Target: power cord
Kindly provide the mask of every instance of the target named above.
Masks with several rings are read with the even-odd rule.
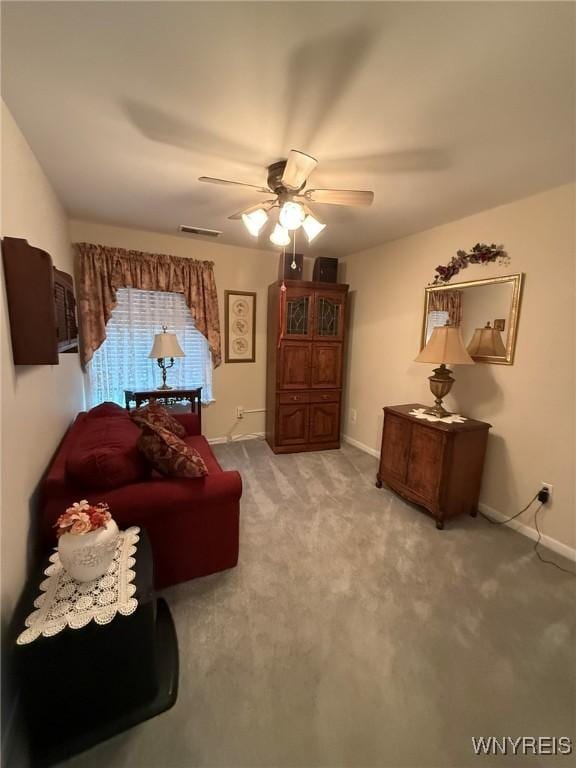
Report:
[[[539,493],[537,493],[524,508],[514,515],[510,517],[503,520],[499,521],[494,520],[485,514],[483,512],[479,511],[480,516],[487,520],[490,524],[495,525],[504,525],[508,523],[518,517],[522,514],[529,509],[529,508],[539,496]]]
[[[534,550],[540,561],[555,567],[559,570],[573,576],[576,576],[576,572],[563,567],[551,560],[544,558],[540,553],[538,549],[541,539],[542,533],[538,525],[538,514],[544,505],[543,501],[535,511],[534,522],[537,533],[538,534],[537,539],[534,545]]]
[[[534,545],[534,551],[541,562],[554,566],[559,570],[573,576],[576,576],[575,572],[565,568],[553,561],[545,558],[540,554],[539,547],[542,537],[542,533],[538,525],[538,514],[543,507],[549,500],[549,490],[543,487],[529,502],[522,510],[510,517],[500,521],[495,521],[480,511],[479,514],[492,525],[506,525],[529,509],[529,507],[537,500],[541,502],[535,511],[534,518],[534,523],[537,534],[537,539]]]

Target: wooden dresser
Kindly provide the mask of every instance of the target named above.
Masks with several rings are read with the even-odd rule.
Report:
[[[269,287],[268,308],[267,397],[266,410],[266,438],[274,453],[285,453],[339,448],[340,444],[340,430],[345,331],[345,315],[348,286],[340,284],[287,280],[276,282]]]
[[[384,421],[380,461],[376,485],[381,488],[383,482],[400,495],[428,510],[435,519],[437,528],[443,529],[445,519],[464,513],[476,515],[488,434],[491,424],[470,419],[460,423],[430,422],[410,415],[411,410],[426,407],[420,404],[384,407]]]

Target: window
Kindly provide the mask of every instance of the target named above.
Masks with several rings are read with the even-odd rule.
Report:
[[[185,354],[185,358],[176,358],[173,366],[168,372],[167,383],[173,387],[202,387],[202,402],[212,402],[212,362],[207,340],[194,326],[193,317],[181,293],[146,291],[129,288],[117,290],[117,304],[106,327],[107,338],[94,354],[87,371],[88,391],[88,405],[92,407],[104,401],[112,401],[124,406],[124,388],[155,389],[161,382],[161,372],[156,360],[148,358],[155,334],[161,332],[163,324],[171,332],[175,332]]]
[[[427,331],[426,344],[429,340],[435,327],[443,327],[449,322],[450,316],[448,311],[440,310],[433,310],[428,313]]]

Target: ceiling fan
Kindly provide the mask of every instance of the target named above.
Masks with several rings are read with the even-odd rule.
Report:
[[[283,247],[290,243],[290,232],[302,227],[309,242],[319,235],[326,226],[310,208],[308,203],[329,204],[349,206],[370,206],[375,195],[370,191],[322,189],[311,189],[304,191],[308,178],[319,162],[316,159],[298,150],[290,150],[287,159],[276,162],[268,166],[267,187],[203,176],[198,181],[216,184],[246,187],[268,195],[272,193],[274,197],[249,207],[228,217],[230,219],[241,219],[250,233],[257,238],[269,218],[269,211],[279,207],[279,220],[270,236],[271,243]]]

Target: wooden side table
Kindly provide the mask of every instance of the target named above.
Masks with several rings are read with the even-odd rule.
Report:
[[[92,621],[80,629],[65,628],[53,636],[41,636],[28,644],[16,646],[16,660],[34,766],[47,766],[80,752],[170,708],[176,701],[178,685],[178,650],[175,629],[169,609],[164,600],[156,599],[153,589],[153,562],[151,548],[145,532],[141,529],[134,564],[137,607],[131,615],[118,615],[108,624],[100,625]],[[22,620],[32,612],[47,562],[29,584],[20,606]]]
[[[155,401],[163,402],[167,406],[182,402],[189,402],[191,411],[198,416],[199,429],[201,434],[201,397],[202,387],[198,388],[187,388],[163,390],[142,390],[124,389],[126,410],[130,410],[130,405],[133,401],[138,409],[144,403]]]
[[[446,519],[465,513],[476,515],[488,434],[491,424],[471,419],[458,423],[432,422],[410,415],[410,411],[426,407],[420,404],[384,407],[384,422],[380,460],[376,484],[379,488],[384,482],[402,497],[427,509],[435,519],[437,528],[442,529]]]

